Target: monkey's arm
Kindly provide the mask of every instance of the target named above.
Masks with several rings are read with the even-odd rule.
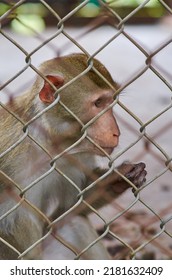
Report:
[[[97,209],[107,204],[108,204],[120,195],[127,189],[132,187],[130,183],[129,183],[124,179],[117,173],[114,171],[90,190],[89,190],[87,195],[86,196],[86,202]],[[139,188],[146,181],[146,177],[147,171],[146,173],[145,167],[146,167],[144,163],[133,164],[128,162],[125,162],[117,168],[120,174],[124,175],[126,179],[127,179],[137,187]],[[81,214],[86,215],[90,213],[91,212],[90,208],[85,205],[87,204],[82,203],[78,210]],[[97,176],[98,177],[99,177],[105,173],[105,170],[101,170],[97,169],[95,172]]]

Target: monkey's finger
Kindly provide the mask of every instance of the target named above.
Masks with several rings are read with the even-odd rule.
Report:
[[[136,187],[141,187],[143,184],[144,183],[146,182],[146,178],[147,172],[146,170],[143,170],[138,176],[134,178],[133,182]]]
[[[144,170],[145,170],[146,165],[145,164],[141,162],[142,163],[135,164],[132,170],[125,175],[127,179],[132,180],[132,178],[134,178],[140,176],[140,173]]]

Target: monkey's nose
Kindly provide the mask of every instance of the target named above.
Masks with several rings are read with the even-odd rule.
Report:
[[[117,134],[113,135],[113,147],[114,149],[117,145],[118,147],[119,141],[119,135],[115,135]]]
[[[120,134],[120,130],[118,129],[114,131],[113,135],[114,137],[118,137],[119,139],[121,132]]]

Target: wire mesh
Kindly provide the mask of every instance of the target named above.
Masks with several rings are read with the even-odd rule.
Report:
[[[53,18],[55,25],[40,33],[32,26],[20,17],[22,7],[31,2],[23,0],[14,2],[4,1],[8,6],[1,16],[0,21],[1,46],[8,45],[9,50],[1,48],[1,58],[4,62],[8,71],[2,70],[0,87],[1,93],[1,140],[0,165],[1,193],[0,222],[1,228],[0,232],[1,250],[10,252],[12,258],[48,258],[52,259],[71,258],[90,258],[89,251],[93,257],[98,244],[102,243],[113,259],[170,259],[172,255],[172,242],[171,165],[172,154],[170,137],[172,133],[171,116],[171,92],[172,88],[171,65],[171,55],[172,39],[170,30],[166,34],[161,24],[158,25],[158,32],[164,35],[153,44],[144,45],[139,38],[134,37],[127,23],[134,18],[150,4],[151,0],[141,1],[123,17],[113,5],[116,1],[98,1],[99,15],[88,22],[84,21],[76,34],[73,27],[68,26],[72,19],[76,20],[79,12],[89,5],[90,1],[76,1],[75,6],[69,6],[69,11],[63,14],[58,6],[54,5],[55,1],[37,1],[48,15]],[[84,53],[87,58],[87,67],[79,73],[72,73],[72,78],[58,89],[52,84],[56,98],[54,102],[44,108],[34,109],[31,98],[25,101],[20,94],[33,84],[33,78],[36,74],[46,82],[49,82],[38,66],[40,62],[55,56],[59,57],[72,52]],[[85,124],[62,100],[63,93],[85,77],[90,71],[94,71],[98,76],[113,92],[114,102]],[[63,109],[80,127],[80,137],[67,147],[58,149],[55,155],[44,143],[47,136],[44,124],[47,114],[57,107]],[[122,132],[121,140],[122,144],[110,155],[97,144],[95,140],[90,137],[88,131],[112,106]],[[92,163],[85,157],[84,162],[78,162],[72,154],[84,141],[90,143],[104,154],[103,160],[96,159],[110,168],[104,173],[90,180],[92,181],[80,189],[80,172],[90,176]],[[142,161],[146,163],[146,169],[148,173],[146,182],[139,188],[129,181],[116,167],[122,162],[129,159],[132,163]],[[120,79],[120,86],[116,87],[94,67],[94,58],[104,58],[104,63],[108,65],[107,61],[111,62],[111,68],[115,71],[115,63],[121,64],[120,60],[123,55],[122,76],[119,69]],[[116,194],[113,188],[103,183],[113,171],[120,176],[132,187],[116,199]],[[14,21],[30,32],[25,40],[10,29],[9,24]],[[172,13],[171,2],[159,0],[158,3],[166,17],[170,18]],[[89,236],[85,215],[97,233],[92,240]],[[43,202],[39,196],[42,182],[49,187],[49,195],[46,191]],[[73,240],[75,236],[81,239],[83,230],[88,238],[78,249],[78,243]],[[71,168],[65,172],[61,166],[60,161],[68,162]],[[54,148],[61,147],[63,139],[54,138]],[[63,209],[51,209],[52,204],[61,205],[59,200],[63,202]],[[50,186],[49,177],[54,178],[57,190]],[[133,85],[139,90],[128,98]],[[75,196],[75,203],[69,206],[70,196]],[[13,242],[11,237],[16,230],[17,242]],[[49,200],[49,211],[44,210],[44,205]],[[24,108],[19,108],[17,103],[20,98],[20,107],[23,103]],[[135,64],[135,55],[139,58],[139,62]],[[69,131],[67,137],[71,134],[75,135],[75,131]],[[122,44],[126,49],[124,54],[122,51]],[[53,127],[54,131],[64,129]],[[76,172],[76,180],[71,176]],[[121,50],[121,55],[118,62],[118,55]],[[95,42],[90,48],[93,38]],[[16,178],[14,170],[18,173]],[[16,100],[15,95],[20,95]],[[57,173],[60,180],[56,179]],[[65,184],[66,190],[62,191]]]

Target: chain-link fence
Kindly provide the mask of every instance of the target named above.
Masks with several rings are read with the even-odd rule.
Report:
[[[120,1],[58,1],[22,1],[1,1],[0,34],[1,74],[0,78],[1,102],[0,162],[1,166],[0,216],[0,237],[2,258],[27,258],[62,259],[99,258],[105,247],[113,259],[170,259],[172,255],[172,229],[171,142],[172,131],[171,116],[171,97],[172,83],[171,68],[172,62],[171,1],[136,1],[135,6],[119,8],[116,4]],[[113,91],[114,102],[84,123],[76,113],[63,103],[63,96],[68,88],[80,91],[79,87],[90,88],[91,84],[85,82],[84,77],[89,77],[90,71],[95,73],[101,81]],[[71,76],[58,90],[59,83],[55,86],[46,77],[53,74],[39,69],[39,63],[54,57],[60,57],[72,53],[85,53],[88,62],[82,70],[74,65],[66,67]],[[111,110],[112,105],[121,133],[120,145],[109,155],[108,150],[102,148],[89,134],[90,128]],[[146,163],[147,179],[139,189],[115,167],[127,160],[133,163],[142,162]],[[34,108],[32,98],[14,97],[23,93],[33,84],[35,73],[42,81],[28,93],[33,96],[33,90],[38,96],[43,80],[46,88],[50,85],[49,93],[55,92],[56,98],[49,106]],[[107,168],[105,174],[94,177],[92,173],[92,163],[86,155],[82,156],[82,162],[77,160],[76,154],[80,151],[80,146],[85,141],[96,147],[100,153],[104,153],[103,159],[97,156],[98,167]],[[71,144],[70,138],[75,139],[75,124],[70,132],[67,122],[55,127],[54,111],[63,109],[70,119],[74,119],[80,127],[80,136]],[[105,181],[112,172],[120,177],[123,185],[127,182],[131,186],[115,200],[118,184],[114,188]],[[109,82],[107,76],[97,71],[94,58],[99,59],[110,71],[113,77],[121,85],[116,87]],[[150,17],[149,12],[152,2],[156,2],[156,22],[150,26],[145,23]],[[46,119],[50,115],[52,119],[52,133],[57,132],[49,147]],[[139,22],[138,15],[147,12],[144,25],[128,26],[129,21]],[[58,131],[64,131],[70,145],[63,147],[63,139],[58,138]],[[80,189],[83,173],[92,180]],[[90,235],[90,223],[97,232]],[[18,30],[28,35],[27,37],[17,34]],[[75,201],[72,205],[68,203],[74,195]],[[82,114],[89,114],[89,106]],[[67,161],[68,170],[62,167]],[[45,203],[49,205],[48,210],[44,208]],[[85,12],[88,17],[83,17]]]

